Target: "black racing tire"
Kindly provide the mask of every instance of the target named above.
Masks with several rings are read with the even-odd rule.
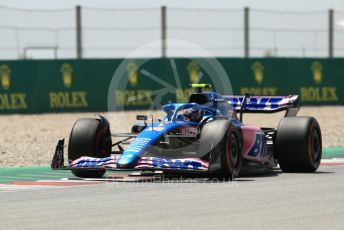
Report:
[[[283,172],[293,172],[312,173],[316,171],[319,167],[322,155],[322,139],[320,126],[315,118],[311,117],[284,117],[279,123],[275,139],[275,155],[280,167]]]
[[[111,154],[111,135],[110,128],[107,124],[102,126],[100,119],[90,118],[83,118],[76,121],[71,131],[69,139],[68,152],[68,161],[70,162],[81,157],[81,156],[98,157],[96,158],[109,157]],[[106,170],[72,170],[72,172],[75,176],[83,178],[100,178],[105,174]]]
[[[240,172],[242,163],[241,150],[241,145],[237,128],[230,124],[227,131],[218,145],[213,151],[218,151],[221,155],[221,169],[215,173],[217,179],[232,180],[238,176]]]

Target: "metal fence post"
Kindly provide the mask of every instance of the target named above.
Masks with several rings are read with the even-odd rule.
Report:
[[[244,50],[245,48],[244,53],[245,57],[248,58],[249,56],[249,48],[250,50],[249,43],[249,9],[250,8],[246,7],[244,9]]]
[[[166,15],[166,6],[162,6],[161,9],[161,43],[161,55],[164,59],[166,56],[167,43],[166,39],[167,37],[167,33]]]
[[[76,6],[76,51],[77,57],[78,59],[82,58],[82,33],[81,16],[81,6],[77,5],[79,6]]]
[[[331,9],[329,11],[329,58],[333,58],[334,54],[333,52],[334,46],[334,11],[335,10]]]

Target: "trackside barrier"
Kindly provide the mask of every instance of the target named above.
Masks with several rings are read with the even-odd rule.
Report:
[[[111,79],[123,60],[119,59],[111,59],[79,60],[70,59],[66,60],[40,60],[0,61],[0,114],[24,113],[72,112],[81,111],[108,111],[108,91]],[[320,59],[307,58],[303,59],[297,58],[260,58],[256,59],[232,58],[218,58],[230,78],[234,94],[252,93],[256,95],[279,95],[300,94],[302,105],[344,105],[344,58]],[[161,95],[160,105],[171,101],[184,102],[192,92],[189,88],[190,83],[196,83],[201,72],[202,82],[211,83],[215,76],[210,77],[205,69],[197,63],[197,59],[177,58],[175,60],[181,87],[177,87],[170,59],[141,59],[125,60],[123,70],[115,76],[125,82],[124,86],[116,89],[110,96],[110,100],[124,109],[144,109],[150,107],[155,100],[156,92],[166,87],[162,82],[168,83],[174,87],[171,92],[171,88]],[[149,72],[161,80],[159,82],[146,76]]]

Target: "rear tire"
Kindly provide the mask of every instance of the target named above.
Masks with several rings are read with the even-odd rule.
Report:
[[[319,125],[315,118],[311,117],[284,117],[280,122],[277,131],[275,142],[275,152],[279,165],[283,172],[298,172],[311,173],[316,171],[319,167],[322,155],[322,141],[321,130]]]
[[[69,140],[68,153],[68,158],[69,162],[77,159],[83,156],[86,156],[98,158],[109,157],[111,153],[111,135],[110,128],[108,124],[101,124],[101,121],[99,119],[89,118],[84,118],[76,121],[71,131]],[[72,170],[72,172],[75,176],[85,178],[100,178],[105,174],[106,170]]]

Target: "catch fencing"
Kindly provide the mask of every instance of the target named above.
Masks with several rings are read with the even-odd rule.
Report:
[[[193,57],[204,56],[229,57],[344,57],[344,12],[336,10],[310,11],[279,11],[249,8],[241,9],[214,9],[165,7],[157,8],[102,8],[79,7],[67,9],[52,9],[48,10],[28,9],[23,9],[0,6],[0,59],[4,60],[13,59],[38,59],[89,58],[124,58],[141,45],[158,40],[162,40],[152,46],[144,47],[145,52],[140,52],[136,57]],[[198,48],[175,45],[171,43],[170,39],[179,39],[188,41],[204,48],[209,54],[200,53]]]

